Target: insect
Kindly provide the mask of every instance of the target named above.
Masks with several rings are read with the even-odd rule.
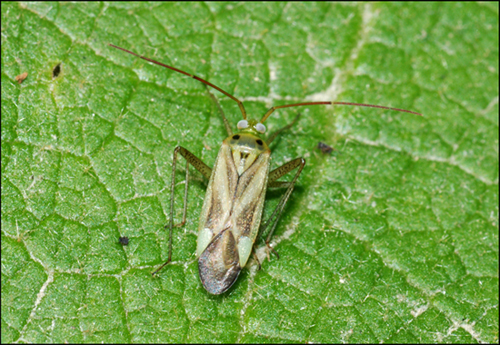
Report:
[[[61,63],[57,64],[53,69],[52,74],[53,79],[57,78],[59,75],[61,71]]]
[[[317,148],[321,150],[323,154],[327,154],[332,152],[333,150],[333,148],[326,144],[322,142],[318,142]]]
[[[129,244],[129,238],[125,236],[123,237],[119,237],[119,243],[125,246]]]
[[[23,73],[15,77],[15,80],[20,84],[28,77],[28,73],[26,72]]]
[[[283,108],[314,105],[350,105],[395,110],[420,115],[412,111],[375,105],[344,102],[307,102],[276,106],[269,109],[260,120],[248,119],[243,103],[235,97],[204,79],[114,45],[109,45],[113,47],[145,60],[183,74],[203,83],[211,97],[217,105],[229,137],[223,141],[213,168],[211,168],[184,147],[178,145],[173,152],[170,207],[169,232],[169,251],[167,261],[153,273],[153,276],[172,260],[172,232],[174,227],[184,225],[186,221],[189,169],[189,163],[209,181],[200,217],[197,242],[197,254],[200,280],[205,289],[211,294],[218,295],[224,293],[234,284],[242,269],[246,264],[252,251],[258,233],[267,233],[266,242],[268,249],[278,255],[269,244],[279,219],[292,192],[295,184],[305,165],[305,160],[299,157],[273,170],[269,171],[271,152],[269,145],[282,131],[288,129],[298,120],[298,115],[293,122],[272,134],[265,140],[264,136],[266,129],[263,123],[275,110]],[[176,168],[179,153],[186,161],[186,177],[182,223],[174,225],[174,191]],[[237,102],[243,118],[237,123],[238,132],[234,134],[223,112],[214,95],[209,91],[208,86]],[[285,191],[273,212],[260,231],[265,196],[267,188],[285,188]],[[277,181],[282,177],[295,170],[291,181]]]

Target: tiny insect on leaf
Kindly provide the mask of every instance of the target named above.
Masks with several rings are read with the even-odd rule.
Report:
[[[28,77],[28,73],[26,72],[23,73],[15,77],[15,80],[20,84]]]
[[[239,99],[220,88],[201,78],[173,67],[140,55],[126,49],[110,44],[110,46],[150,62],[188,76],[204,84],[209,95],[216,103],[228,135],[223,141],[212,169],[200,159],[183,147],[179,146],[174,149],[173,154],[169,222],[165,227],[169,232],[169,249],[167,261],[152,274],[157,273],[172,260],[172,228],[184,225],[186,221],[189,174],[189,163],[209,181],[199,221],[197,245],[197,253],[200,281],[209,294],[219,295],[227,291],[236,281],[241,271],[247,263],[259,233],[267,233],[266,244],[268,251],[278,254],[269,244],[287,202],[305,165],[305,161],[301,156],[273,170],[270,170],[271,152],[269,145],[278,135],[298,121],[300,114],[288,125],[266,137],[266,128],[264,123],[274,111],[285,108],[318,105],[344,105],[377,108],[422,115],[413,111],[376,105],[347,102],[304,102],[271,107],[263,116],[260,121],[248,118],[244,105]],[[176,167],[179,153],[186,161],[186,170],[183,215],[181,223],[174,225],[174,194]],[[238,131],[235,135],[219,103],[208,87],[215,89],[236,102],[243,117],[237,124]],[[265,196],[268,188],[277,188],[284,189],[283,195],[268,220],[261,226]],[[292,178],[288,181],[277,181],[282,177],[291,173]]]
[[[129,238],[127,237],[120,237],[119,239],[119,243],[125,246],[129,244]]]
[[[317,148],[321,150],[323,154],[327,154],[332,152],[334,149],[330,146],[322,142],[318,142]]]
[[[61,72],[61,65],[60,63],[58,64],[53,68],[52,75],[53,79],[57,78]]]

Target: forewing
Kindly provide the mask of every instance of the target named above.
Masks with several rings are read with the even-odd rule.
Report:
[[[213,238],[229,225],[229,220],[232,204],[238,181],[238,175],[232,159],[230,146],[223,142],[216,160],[209,183],[200,217],[198,243],[198,256],[203,251]]]
[[[270,159],[270,151],[266,151],[259,155],[255,162],[240,176],[235,192],[231,217],[232,230],[238,240],[242,236],[248,237],[254,242],[258,232],[262,216],[262,212],[264,203]]]

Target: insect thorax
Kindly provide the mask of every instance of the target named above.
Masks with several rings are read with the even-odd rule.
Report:
[[[231,150],[234,163],[238,173],[241,176],[254,162],[260,154],[269,150],[269,148],[265,142],[259,136],[247,131],[242,131],[225,139],[225,143],[229,145]]]

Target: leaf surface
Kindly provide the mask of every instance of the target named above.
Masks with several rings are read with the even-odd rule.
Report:
[[[2,3],[2,342],[459,342],[498,342],[498,4],[457,3],[435,4],[219,3]],[[210,297],[199,283],[195,253],[198,218],[207,182],[193,169],[186,225],[173,231],[174,261],[153,279],[150,273],[168,257],[167,223],[170,204],[171,159],[174,147],[180,144],[212,166],[226,132],[217,109],[200,83],[107,46],[109,42],[205,78],[243,101],[250,117],[259,119],[270,106],[305,101],[346,101],[384,105],[422,112],[423,116],[359,107],[308,107],[277,110],[266,123],[269,133],[285,125],[301,112],[300,122],[273,142],[273,168],[301,155],[308,161],[271,242],[281,257],[263,261],[260,272],[252,259],[228,294]],[[233,127],[241,118],[237,103],[214,91]],[[185,164],[181,159],[175,193],[176,221],[181,219]],[[265,216],[270,216],[283,191],[268,191]],[[316,147],[321,141],[335,148],[331,154],[324,154]],[[259,259],[266,258],[264,241],[257,241]],[[19,85],[14,77],[28,71],[28,78]],[[118,243],[121,236],[129,237],[128,247]],[[52,74],[59,64],[59,76]]]

